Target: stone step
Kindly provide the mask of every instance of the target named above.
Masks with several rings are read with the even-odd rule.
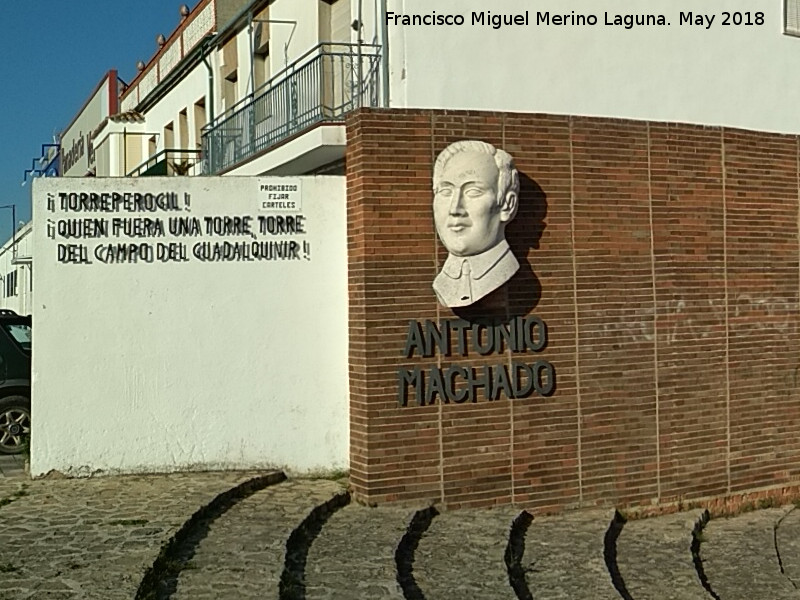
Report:
[[[700,533],[699,564],[712,592],[703,589],[692,557],[691,532],[699,511],[624,523],[609,547],[609,526],[615,511],[583,511],[526,520],[516,508],[445,511],[388,505],[372,508],[347,503],[343,485],[326,480],[297,480],[274,483],[279,479],[255,473],[217,473],[161,476],[52,480],[0,483],[0,598],[28,598],[110,600],[134,598],[171,539],[183,539],[178,561],[164,563],[175,569],[173,599],[280,598],[282,587],[303,592],[282,599],[331,600],[434,600],[460,598],[487,600],[540,598],[571,600],[616,600],[786,599],[800,597],[800,513],[791,506],[746,513],[732,519],[711,519]],[[617,565],[616,590],[606,561]],[[269,487],[250,485],[257,479]],[[237,501],[217,502],[226,496]]]
[[[617,540],[617,564],[626,588],[632,597],[638,600],[710,600],[710,596],[702,586],[694,563],[691,549],[693,528],[702,513],[701,509],[654,518],[629,521],[625,524]]]
[[[406,531],[408,523],[415,511],[409,508],[387,506],[374,508],[351,504],[331,515],[310,547],[306,568],[306,597],[310,600],[403,600],[404,596],[398,583],[395,559],[396,548]]]
[[[278,598],[281,575],[284,568],[287,540],[293,531],[315,507],[344,491],[344,487],[337,482],[320,480],[292,480],[267,487],[238,502],[208,525],[207,534],[191,543],[197,543],[193,553],[179,575],[175,592],[172,596],[175,600],[196,600],[226,598],[249,599]]]
[[[562,516],[537,518],[531,523],[527,531],[523,564],[529,589],[534,598],[546,598],[550,600],[619,600],[620,597],[613,586],[604,558],[604,538],[613,515],[613,511],[592,510],[566,514]]]
[[[432,519],[430,526],[421,539],[415,553],[413,565],[414,579],[426,600],[450,600],[454,598],[474,598],[484,600],[514,600],[516,596],[510,585],[504,558],[511,524],[520,511],[512,508],[495,508],[490,510],[464,509],[442,513]]]
[[[781,574],[774,542],[774,526],[789,509],[788,507],[762,510],[743,514],[734,518],[716,518],[710,520],[703,531],[700,553],[703,560],[703,566],[711,588],[722,600],[778,600],[798,598],[798,592],[787,577]]]

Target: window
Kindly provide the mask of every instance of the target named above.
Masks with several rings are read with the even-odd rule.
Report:
[[[254,90],[259,91],[269,79],[270,75],[269,46],[267,43],[263,53],[256,52],[253,58],[254,82]]]
[[[186,107],[180,111],[178,121],[179,129],[180,149],[189,149],[189,132],[188,113]]]
[[[173,122],[171,122],[164,127],[163,135],[164,149],[165,150],[174,148],[175,141],[174,132],[174,126]]]
[[[253,66],[254,76],[253,89],[257,90],[263,86],[265,82],[269,80],[270,74],[270,63],[269,54],[270,46],[269,41],[270,37],[269,6],[268,6],[254,17],[253,44]]]
[[[800,0],[784,0],[784,33],[789,35],[800,36]]]
[[[238,55],[237,40],[235,36],[234,36],[223,45],[223,57],[221,73],[224,78],[230,78],[232,74],[235,78],[235,73],[238,67]]]
[[[7,297],[16,296],[18,292],[17,289],[17,272],[18,271],[14,270],[9,272],[6,276],[5,281],[5,296]]]
[[[202,128],[206,125],[206,120],[205,97],[203,97],[194,104],[194,121],[195,143],[195,148],[200,148],[202,145]]]
[[[238,80],[236,70],[222,80],[224,109],[227,111],[236,103],[237,93],[237,82]]]

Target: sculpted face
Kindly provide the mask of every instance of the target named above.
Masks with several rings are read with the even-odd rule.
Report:
[[[453,155],[441,170],[441,175],[434,193],[434,220],[439,237],[450,253],[456,256],[474,256],[492,248],[503,239],[506,217],[497,201],[498,171],[494,158],[487,153],[466,150]]]

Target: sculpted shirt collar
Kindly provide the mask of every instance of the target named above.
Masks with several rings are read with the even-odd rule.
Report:
[[[473,280],[479,279],[492,269],[497,263],[501,261],[506,254],[511,252],[510,247],[504,238],[494,247],[480,254],[467,257],[460,257],[449,254],[441,271],[453,279],[460,279],[462,272],[462,265],[465,261],[469,263],[471,275],[470,275]]]

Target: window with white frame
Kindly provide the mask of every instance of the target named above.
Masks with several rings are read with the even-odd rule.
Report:
[[[17,295],[17,271],[13,270],[6,275],[5,282],[5,297],[11,297]]]

